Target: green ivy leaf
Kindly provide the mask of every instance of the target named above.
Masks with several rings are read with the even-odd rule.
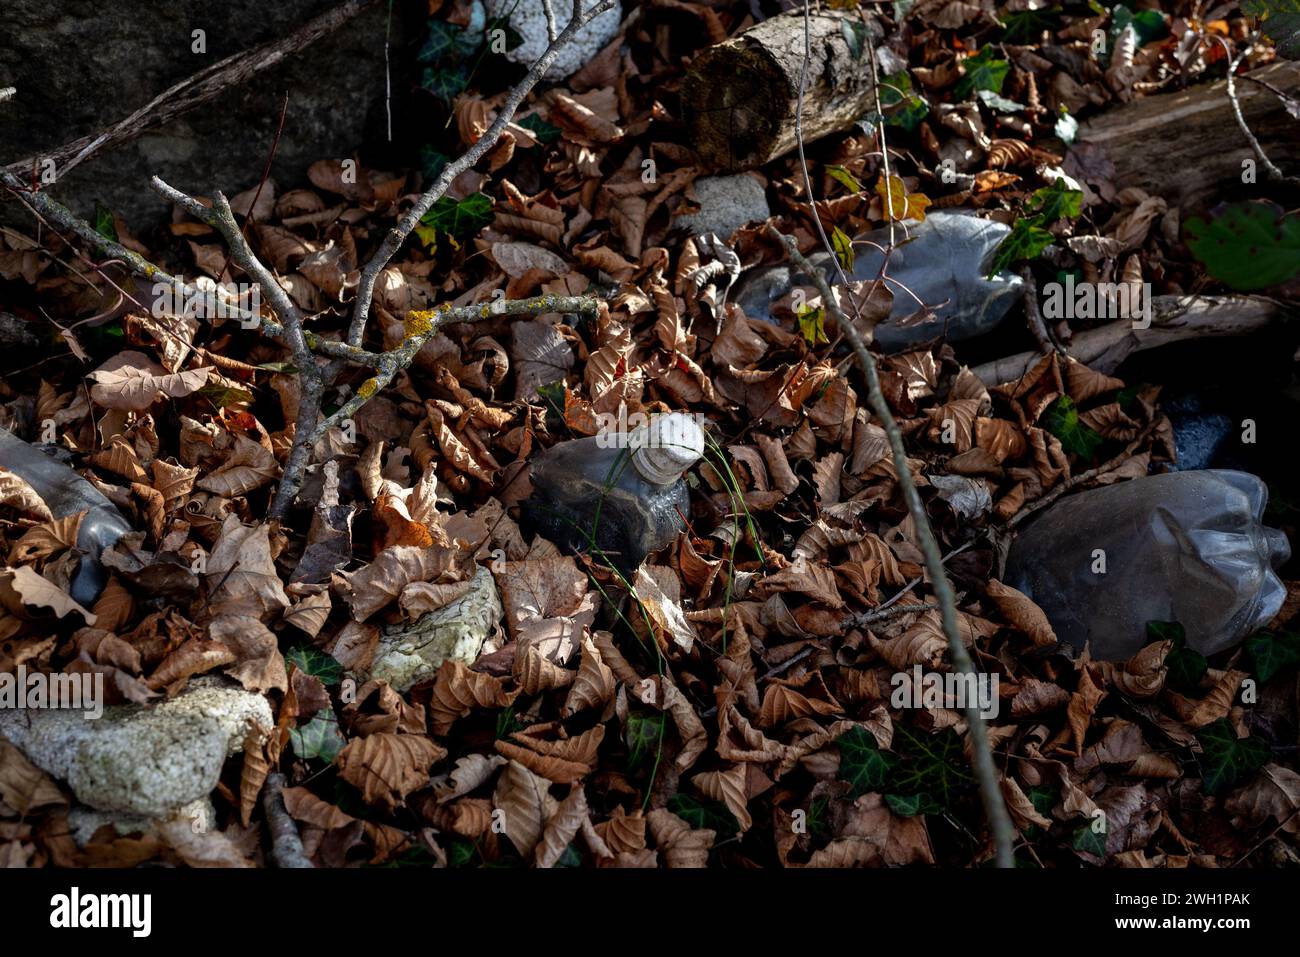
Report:
[[[896,725],[894,746],[904,751],[900,766],[890,780],[890,791],[902,794],[926,795],[928,801],[938,802],[940,809],[952,806],[956,793],[973,783],[963,752],[960,737],[950,728],[935,734],[918,735],[902,725]]]
[[[1027,45],[1039,42],[1043,32],[1055,32],[1061,28],[1061,6],[1055,6],[1045,9],[1024,11],[1006,14],[1004,18],[1004,42],[1019,45]]]
[[[1300,214],[1286,214],[1275,204],[1263,201],[1248,201],[1224,206],[1208,223],[1198,217],[1190,218],[1185,227],[1186,242],[1193,254],[1214,278],[1236,290],[1257,290],[1285,282],[1300,274]]]
[[[309,645],[297,645],[284,655],[286,661],[295,665],[302,673],[318,678],[326,687],[340,684],[345,676],[343,666],[333,657]]]
[[[1091,822],[1080,826],[1074,833],[1071,844],[1074,849],[1100,858],[1106,858],[1106,834],[1094,831]]]
[[[1174,641],[1174,650],[1182,648],[1185,644],[1185,629],[1179,622],[1158,621],[1152,620],[1145,623],[1147,644],[1168,640]]]
[[[1064,450],[1075,454],[1085,461],[1091,461],[1097,449],[1104,441],[1097,432],[1084,425],[1080,420],[1077,408],[1070,396],[1062,395],[1046,409],[1040,423],[1044,428],[1059,439]]]
[[[1205,791],[1211,795],[1222,793],[1253,773],[1269,761],[1271,752],[1267,744],[1261,739],[1252,735],[1242,739],[1237,738],[1235,729],[1227,718],[1221,718],[1199,729],[1195,733],[1203,748],[1200,758]]]
[[[438,176],[449,161],[449,157],[434,148],[429,144],[423,144],[419,151],[419,156],[421,172],[427,184]]]
[[[659,750],[664,730],[664,717],[663,713],[647,714],[634,713],[629,713],[625,732],[629,753],[628,762],[629,770],[636,770],[650,759]]]
[[[963,64],[965,74],[956,85],[955,92],[957,99],[964,100],[977,90],[985,90],[1000,94],[1010,67],[1009,61],[994,58],[993,47],[985,46],[975,55],[966,59]]]
[[[119,237],[116,230],[114,213],[108,208],[96,200],[94,218],[94,228],[97,233],[114,242],[119,242]]]
[[[455,200],[445,196],[440,198],[429,211],[421,217],[417,233],[430,249],[436,248],[437,237],[445,234],[458,249],[460,242],[471,237],[493,221],[494,215],[492,211],[493,201],[489,195],[480,192],[460,200]]]
[[[346,743],[339,729],[337,719],[333,713],[318,712],[307,724],[290,730],[290,743],[294,752],[300,759],[307,760],[316,758],[332,764]]]
[[[1049,186],[1036,190],[1026,204],[1026,211],[1037,216],[1041,216],[1044,226],[1063,218],[1076,218],[1082,213],[1083,191],[1068,189],[1063,179],[1057,179]]]
[[[844,167],[840,165],[828,165],[825,169],[826,173],[838,182],[845,186],[851,193],[861,193],[864,189],[863,185]]]
[[[469,79],[467,71],[461,66],[426,68],[423,72],[421,84],[423,88],[448,105],[468,87]]]
[[[1058,789],[1044,785],[1037,785],[1028,790],[1027,795],[1035,811],[1040,815],[1051,820],[1050,812],[1060,798]],[[1032,837],[1042,832],[1043,828],[1038,825],[1031,824],[1025,830],[1026,836]]]
[[[805,306],[800,308],[797,312],[798,325],[802,336],[809,345],[814,347],[820,344],[828,344],[829,340],[824,329],[824,321],[825,313],[823,307],[810,308]]]
[[[1017,262],[1036,259],[1056,239],[1051,232],[1044,228],[1045,219],[1040,216],[1017,219],[1012,230],[999,245],[991,261],[988,275],[991,279]]]
[[[429,19],[427,27],[426,39],[416,57],[418,62],[428,64],[437,63],[445,59],[458,59],[472,55],[479,49],[481,37],[469,33],[461,26],[438,19]]]
[[[840,21],[841,33],[852,57],[856,60],[860,60],[863,54],[867,31],[865,24],[858,20],[845,18]]]
[[[880,100],[882,109],[888,111],[886,123],[909,132],[914,131],[929,112],[928,102],[914,90],[910,75],[904,70],[883,79],[880,89]]]
[[[539,114],[533,113],[518,121],[519,125],[530,131],[538,141],[544,145],[548,145],[556,141],[561,136],[561,130],[543,119]]]
[[[928,794],[922,793],[907,795],[899,795],[890,793],[884,796],[886,803],[895,814],[902,817],[913,817],[924,814],[938,814],[943,812],[944,808]]]
[[[1280,671],[1300,662],[1300,634],[1284,630],[1276,635],[1267,631],[1260,631],[1246,639],[1245,648],[1253,662],[1255,673],[1261,682],[1267,682]]]
[[[199,389],[197,394],[205,398],[218,408],[225,408],[246,403],[250,403],[254,400],[254,396],[246,390],[218,384],[213,384]]]
[[[854,260],[854,252],[851,240],[838,226],[834,226],[830,237],[835,255],[844,271],[851,274],[853,270]]]
[[[666,807],[673,813],[684,820],[694,829],[708,828],[716,832],[717,841],[728,839],[739,832],[739,825],[735,818],[725,806],[719,802],[711,800],[701,801],[687,794],[679,793],[668,799]]]
[[[835,740],[840,752],[839,780],[849,783],[852,787],[854,797],[883,788],[889,773],[899,762],[898,755],[880,750],[874,736],[863,728],[855,727]]]

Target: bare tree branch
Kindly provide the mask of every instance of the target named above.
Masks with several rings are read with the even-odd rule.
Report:
[[[455,178],[470,168],[493,147],[527,95],[554,62],[563,46],[592,19],[612,6],[614,0],[601,0],[586,13],[582,13],[582,0],[573,0],[573,14],[571,20],[528,71],[523,80],[510,91],[493,122],[479,139],[463,154],[445,166],[429,190],[424,193],[385,237],[382,243],[362,270],[346,342],[360,346],[371,306],[374,288],[379,275],[418,224],[421,218],[446,191]]]

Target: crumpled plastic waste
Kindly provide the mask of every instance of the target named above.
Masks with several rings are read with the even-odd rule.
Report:
[[[98,598],[107,581],[107,575],[99,560],[102,551],[117,542],[132,527],[114,505],[90,483],[70,468],[0,427],[0,466],[22,478],[43,500],[56,519],[86,511],[78,532],[77,546],[82,555],[69,589],[72,598],[87,609]]]
[[[689,493],[682,475],[704,454],[704,433],[692,416],[681,413],[657,415],[630,432],[608,432],[560,443],[538,456],[531,465],[531,478],[536,492],[522,505],[524,527],[542,535],[568,553],[590,552],[597,564],[610,564],[629,576],[649,553],[669,543],[685,527],[690,511]]]
[[[895,247],[889,261],[888,274],[893,300],[890,316],[875,327],[875,339],[885,353],[901,352],[941,336],[955,342],[984,334],[997,326],[1019,298],[1024,281],[1015,273],[1003,272],[991,279],[986,277],[989,258],[1011,229],[1004,224],[959,211],[942,211],[929,214],[923,222],[895,225]],[[813,285],[807,276],[786,264],[756,270],[744,276],[729,299],[740,305],[748,317],[776,323],[771,308],[796,285]],[[888,227],[867,234],[854,243],[853,280],[871,280],[877,277],[889,237]],[[903,326],[898,322],[921,309],[917,299],[934,308],[934,317]],[[813,265],[824,270],[828,283],[835,284],[835,271],[826,253],[809,257]]]
[[[1265,483],[1250,473],[1228,470],[1199,470],[1150,476],[1074,494],[1059,500],[1019,534],[1009,550],[1004,581],[1034,600],[1047,616],[1058,638],[1081,651],[1087,642],[1095,659],[1124,661],[1145,646],[1148,621],[1177,622],[1183,626],[1188,646],[1207,656],[1231,647],[1264,625],[1280,610],[1287,590],[1274,571],[1291,556],[1286,535],[1261,523],[1268,495]]]

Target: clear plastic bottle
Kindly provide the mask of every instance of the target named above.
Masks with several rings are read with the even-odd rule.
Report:
[[[0,427],[0,466],[18,475],[40,496],[56,519],[86,511],[79,527],[77,545],[82,554],[78,569],[71,581],[69,591],[74,600],[88,608],[98,597],[107,581],[107,574],[99,562],[101,552],[131,530],[131,526],[109,500],[92,485],[70,468]]]
[[[909,222],[894,228],[895,247],[890,255],[888,271],[893,299],[891,315],[877,326],[873,337],[886,354],[906,351],[938,336],[955,342],[981,335],[996,327],[1020,298],[1024,282],[1016,273],[1005,271],[991,278],[985,274],[994,251],[1010,232],[1009,226],[958,210],[931,212],[922,223]],[[754,270],[743,277],[731,297],[750,318],[772,322],[772,304],[788,294],[793,285],[811,286],[810,278],[785,264]],[[858,281],[876,279],[891,232],[886,226],[854,241],[856,255],[850,278]],[[897,323],[920,309],[917,298],[934,307],[934,317],[903,326]],[[837,276],[826,253],[810,257],[811,264],[824,270],[827,281],[834,285]]]
[[[1032,598],[1046,613],[1058,638],[1080,650],[1089,642],[1094,659],[1124,660],[1144,647],[1147,621],[1174,621],[1184,626],[1188,645],[1206,655],[1225,650],[1265,625],[1280,609],[1287,590],[1273,570],[1289,559],[1290,548],[1284,532],[1262,525],[1268,489],[1257,476],[1233,470],[1194,470],[1145,477],[1068,496],[1052,505],[1017,537],[1009,552],[1004,581]]]
[[[689,493],[682,475],[703,456],[704,434],[694,416],[683,413],[653,415],[648,423],[630,432],[609,432],[557,444],[537,457],[530,467],[535,493],[523,506],[524,525],[569,553],[590,552],[598,563],[610,564],[630,576],[649,553],[667,544],[685,528],[690,508]]]

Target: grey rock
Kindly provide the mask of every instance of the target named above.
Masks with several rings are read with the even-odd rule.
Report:
[[[713,233],[724,239],[749,222],[766,220],[771,213],[764,188],[753,176],[742,174],[698,178],[693,184],[696,198],[701,207],[699,212],[680,216],[676,222],[685,227],[694,235]]]
[[[1254,475],[1232,470],[1203,470],[1149,476],[1064,497],[1018,535],[1009,552],[1004,581],[1033,599],[1045,612],[1058,638],[1080,651],[1089,642],[1094,659],[1125,660],[1145,646],[1147,621],[1172,621],[1183,625],[1188,645],[1206,656],[1230,648],[1270,620],[1281,607],[1287,590],[1273,570],[1288,559],[1291,549],[1283,532],[1261,525],[1267,498],[1266,485]]]
[[[1209,409],[1199,395],[1190,394],[1162,403],[1162,408],[1169,417],[1173,427],[1177,460],[1175,467],[1180,471],[1204,469],[1210,466],[1234,431],[1234,421],[1227,414]]]
[[[411,625],[389,626],[381,637],[374,661],[368,673],[360,675],[363,679],[384,680],[397,691],[404,691],[417,682],[434,674],[445,661],[454,660],[470,666],[477,658],[487,637],[500,621],[503,611],[492,574],[484,566],[478,566],[472,581],[470,591],[462,598],[443,607],[424,614]]]
[[[209,196],[217,188],[232,194],[257,184],[276,131],[285,92],[290,104],[271,175],[282,188],[304,181],[306,168],[317,159],[349,156],[364,141],[369,117],[376,130],[384,125],[386,4],[377,3],[334,32],[281,63],[165,125],[81,163],[48,190],[81,216],[93,214],[96,199],[123,216],[133,229],[166,220],[170,209],[147,186],[153,173],[179,188]],[[15,86],[18,92],[0,107],[0,166],[18,161],[115,124],[171,86],[228,56],[283,36],[336,5],[337,0],[281,0],[275,3],[213,3],[208,0],[156,0],[146,6],[90,0],[6,0],[0,40],[0,87]],[[394,13],[392,42],[398,50],[406,38],[399,10]],[[194,29],[206,30],[206,53],[192,52]]]
[[[529,66],[544,53],[549,44],[546,17],[541,0],[487,0],[486,9],[491,17],[508,16],[511,26],[524,40],[521,44],[505,53],[506,59]],[[601,13],[574,35],[545,73],[544,78],[552,81],[565,79],[585,65],[617,34],[622,18],[622,4],[616,1],[611,8]],[[567,0],[551,0],[557,29],[562,31],[572,19],[572,3]],[[594,5],[594,0],[585,0],[584,7],[589,8]]]
[[[68,812],[68,825],[77,846],[83,848],[89,843],[98,829],[109,824],[119,837],[137,833],[147,836],[159,836],[158,825],[162,819],[122,812],[108,812],[75,805]],[[208,797],[204,796],[176,810],[173,816],[167,820],[175,819],[185,821],[197,830],[212,827],[216,819],[215,809]]]
[[[195,679],[177,698],[151,705],[123,705],[106,708],[101,718],[88,720],[80,710],[0,710],[0,735],[22,750],[35,765],[68,783],[80,802],[98,810],[161,818],[171,817],[181,808],[207,796],[217,783],[225,759],[243,750],[246,734],[256,729],[263,735],[274,725],[267,700],[219,678]]]
[[[903,352],[939,336],[956,342],[981,335],[996,327],[1018,300],[1024,283],[1018,275],[1004,272],[991,279],[986,277],[988,259],[1010,230],[1006,225],[953,210],[930,213],[923,222],[896,227],[896,246],[889,260],[888,275],[896,281],[890,287],[894,296],[890,316],[875,328],[875,338],[885,353]],[[742,277],[731,298],[752,318],[772,321],[771,305],[788,293],[792,285],[812,285],[808,278],[784,265],[762,268]],[[879,229],[855,242],[854,280],[875,279],[883,257],[876,247],[888,246],[888,229]],[[904,286],[924,302],[935,306],[933,319],[901,326],[898,321],[918,311],[918,303]],[[833,283],[835,272],[826,253],[809,257],[813,266],[824,270],[828,281]]]

